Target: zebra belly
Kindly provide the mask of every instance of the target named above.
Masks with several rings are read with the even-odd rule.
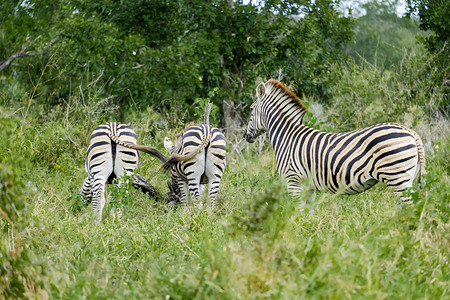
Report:
[[[379,182],[378,181],[378,180],[372,178],[362,182],[362,185],[358,184],[354,184],[348,189],[346,189],[346,194],[351,195],[363,192],[364,191],[369,189]]]
[[[332,186],[325,185],[323,181],[319,184],[319,180],[316,176],[313,181],[315,188],[319,191],[323,191],[335,194],[345,194],[350,195],[357,194],[369,189],[375,185],[379,181],[366,173],[364,173],[354,178],[349,182],[345,183],[345,178],[341,176],[337,176],[340,179],[337,179],[337,186],[331,185],[334,180],[330,180],[326,182]],[[336,176],[334,174],[331,176]]]

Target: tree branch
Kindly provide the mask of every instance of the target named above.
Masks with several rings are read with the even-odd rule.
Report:
[[[16,53],[12,55],[7,59],[2,61],[0,61],[0,71],[1,71],[11,65],[11,64],[15,59],[20,58],[32,56],[46,52],[50,48],[57,42],[57,39],[52,39],[48,45],[43,49],[41,49],[37,51],[26,51],[26,45],[22,46],[20,50]]]

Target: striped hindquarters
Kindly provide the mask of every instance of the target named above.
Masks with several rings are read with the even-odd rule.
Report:
[[[89,147],[88,147],[85,165],[88,175],[84,182],[80,193],[83,201],[88,206],[92,201],[92,207],[97,216],[97,222],[101,220],[102,213],[105,202],[105,187],[106,183],[112,183],[113,178],[120,177],[126,173],[131,173],[137,168],[139,160],[139,154],[137,150],[127,148],[121,144],[136,144],[136,134],[130,127],[124,124],[112,122],[103,124],[97,127],[92,133]],[[118,215],[118,219],[121,220],[121,209],[119,208]]]
[[[223,173],[223,169],[225,164],[226,152],[226,140],[223,134],[218,129],[208,125],[193,125],[183,132],[183,133],[177,140],[171,152],[171,157],[179,157],[179,163],[175,164],[176,175],[186,180],[189,175],[196,173],[194,170],[200,167],[204,172],[208,167],[212,168],[216,168]],[[201,158],[197,154],[204,152]]]
[[[94,177],[105,169],[111,169],[110,175],[114,177],[122,176],[124,170],[132,173],[137,167],[139,162],[139,154],[137,150],[125,148],[117,143],[136,144],[136,134],[128,125],[120,123],[112,122],[98,126],[92,133],[90,145],[87,152],[86,165],[86,169],[89,174]],[[110,182],[113,178],[109,178],[108,182]]]

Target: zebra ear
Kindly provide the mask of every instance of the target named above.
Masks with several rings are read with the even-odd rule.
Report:
[[[262,82],[257,86],[256,91],[257,99],[260,100],[261,100],[265,93],[265,84]]]
[[[171,153],[171,151],[174,145],[173,144],[171,140],[167,137],[165,137],[164,140],[164,146],[166,150],[170,153]]]

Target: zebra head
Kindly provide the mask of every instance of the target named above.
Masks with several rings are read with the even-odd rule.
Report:
[[[257,86],[256,91],[257,98],[251,106],[251,116],[243,137],[245,138],[247,142],[252,143],[256,140],[256,136],[257,137],[266,131],[266,129],[263,123],[263,119],[262,100],[266,93],[266,88],[264,83],[261,83]]]

